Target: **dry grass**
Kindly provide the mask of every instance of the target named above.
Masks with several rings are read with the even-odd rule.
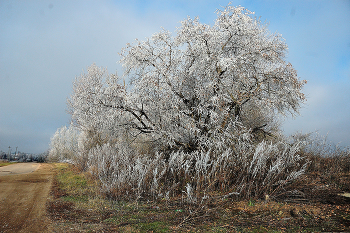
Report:
[[[80,173],[74,166],[66,164],[56,164],[57,173],[52,191],[53,199],[48,205],[48,211],[53,221],[53,225],[57,232],[61,231],[69,232],[187,232],[290,232],[313,231],[350,231],[350,200],[337,194],[338,200],[327,198],[338,202],[326,203],[319,200],[328,196],[335,190],[333,184],[323,183],[315,178],[313,173],[308,173],[303,180],[294,183],[294,188],[300,188],[305,200],[301,201],[296,198],[297,194],[292,195],[289,202],[281,200],[260,200],[256,199],[246,200],[238,200],[236,196],[232,196],[225,198],[213,198],[220,196],[220,193],[210,193],[211,198],[202,204],[186,204],[180,195],[172,197],[168,200],[150,201],[114,201],[105,197],[100,191],[100,184],[87,173]],[[308,191],[317,190],[320,196],[308,196]]]
[[[217,169],[211,181],[204,173],[199,177],[195,170],[188,172],[182,165],[184,161],[189,164],[189,168],[200,167],[198,161],[205,161],[205,157],[192,160],[190,158],[169,163],[163,173],[160,164],[162,160],[148,158],[144,155],[144,161],[135,156],[134,160],[123,161],[125,166],[129,165],[135,168],[149,164],[147,169],[148,173],[144,173],[142,186],[132,185],[126,189],[121,185],[118,190],[112,182],[107,193],[97,166],[91,166],[89,172],[85,172],[77,166],[65,164],[55,164],[57,173],[52,191],[53,199],[48,205],[48,211],[58,232],[200,232],[257,232],[350,231],[350,198],[341,194],[350,192],[350,154],[348,150],[331,149],[323,144],[322,151],[308,148],[302,149],[299,153],[303,159],[310,162],[305,174],[283,186],[273,195],[253,195],[249,196],[235,195],[227,195],[229,190],[234,184],[230,183],[234,177],[226,176],[229,169],[232,174],[238,174],[248,175],[238,168],[225,167],[229,163],[223,162],[217,165]],[[106,158],[97,159],[107,161],[101,169],[108,179],[115,177],[120,168],[109,167],[116,162],[122,164],[117,156],[115,160],[105,160],[112,157],[106,154]],[[186,184],[193,181],[193,177],[197,177],[197,185],[190,196]],[[169,196],[157,196],[157,188],[164,193],[162,189],[171,191]],[[139,190],[144,192],[141,198],[135,196]],[[125,178],[130,179],[135,173],[127,173]],[[153,179],[162,173],[157,181],[156,186]],[[188,201],[191,196],[198,201]],[[179,155],[172,158],[177,159],[184,155]],[[201,162],[202,166],[206,166],[206,162]],[[256,182],[256,177],[250,181]],[[175,172],[171,173],[171,167]],[[157,174],[155,168],[159,169]]]

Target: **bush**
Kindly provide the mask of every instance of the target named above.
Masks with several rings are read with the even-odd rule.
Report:
[[[241,198],[263,198],[267,195],[272,197],[280,192],[294,180],[298,179],[306,170],[309,164],[308,160],[298,154],[304,146],[304,142],[298,140],[292,144],[282,141],[273,143],[264,141],[257,144],[251,143],[246,133],[239,135],[235,140],[240,142],[224,150],[215,147],[211,149],[191,152],[177,151],[167,155],[163,153],[149,154],[139,154],[122,142],[112,145],[106,144],[92,149],[89,154],[89,162],[90,170],[102,181],[103,189],[118,198],[132,198],[137,199],[146,198],[155,200],[161,198],[169,199],[170,196],[185,195],[187,201],[191,203],[198,203],[208,197],[209,193],[215,192],[224,194],[234,193]]]

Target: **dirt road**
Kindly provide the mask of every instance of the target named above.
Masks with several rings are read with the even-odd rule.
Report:
[[[35,163],[16,163],[18,164],[13,164],[8,166],[0,167],[0,176],[13,175],[30,173],[33,172],[39,168],[41,164]]]
[[[27,163],[23,164],[18,164],[2,167],[2,175],[0,175],[0,232],[49,232],[49,221],[46,215],[46,202],[49,197],[49,193],[53,175],[52,166],[49,164],[42,164]]]

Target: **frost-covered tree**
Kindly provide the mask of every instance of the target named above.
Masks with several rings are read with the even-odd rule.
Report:
[[[143,134],[164,147],[176,150],[195,151],[201,148],[208,148],[224,140],[225,136],[230,133],[230,124],[237,121],[252,132],[272,133],[275,129],[276,115],[289,113],[296,114],[305,97],[301,91],[304,81],[299,80],[295,69],[286,60],[287,46],[280,34],[271,34],[265,25],[255,18],[253,13],[242,7],[233,7],[229,5],[223,10],[216,11],[218,16],[213,26],[200,23],[198,18],[184,20],[174,36],[164,29],[145,41],[137,41],[123,49],[121,61],[125,69],[125,75],[131,82],[129,86],[121,85],[117,75],[109,75],[106,70],[93,65],[88,68],[88,72],[75,81],[73,93],[69,101],[72,118],[81,129],[98,136],[105,143],[121,134],[133,137]]]
[[[106,69],[93,65],[73,83],[73,92],[68,101],[69,110],[74,124],[79,130],[77,162],[83,169],[87,168],[102,181],[104,189],[119,195],[134,195],[137,199],[142,196],[165,197],[186,193],[188,202],[196,202],[204,199],[208,188],[221,192],[238,193],[243,197],[261,197],[278,193],[289,183],[302,175],[307,167],[308,161],[298,154],[305,144],[301,139],[290,143],[280,137],[275,137],[278,130],[278,115],[297,114],[299,109],[305,98],[301,90],[305,82],[300,80],[291,64],[286,61],[287,46],[280,34],[271,34],[265,25],[255,18],[253,13],[242,7],[233,7],[229,5],[223,11],[217,11],[218,17],[212,26],[200,23],[198,18],[184,20],[174,35],[164,29],[145,41],[136,40],[135,44],[129,44],[121,52],[121,62],[125,69],[123,79],[131,80],[127,86],[117,74],[109,74]],[[266,135],[270,135],[275,139],[269,141]]]
[[[51,139],[50,148],[48,158],[51,161],[61,161],[59,162],[66,161],[71,161],[75,155],[78,151],[78,146],[79,130],[75,129],[72,125],[67,128],[68,127],[64,126],[58,129],[57,130]]]

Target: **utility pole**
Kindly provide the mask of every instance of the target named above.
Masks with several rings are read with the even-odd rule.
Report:
[[[17,157],[17,151],[18,145],[16,148],[15,157]]]
[[[8,158],[7,158],[10,162],[11,158],[11,147],[9,145],[8,149],[9,147]]]

